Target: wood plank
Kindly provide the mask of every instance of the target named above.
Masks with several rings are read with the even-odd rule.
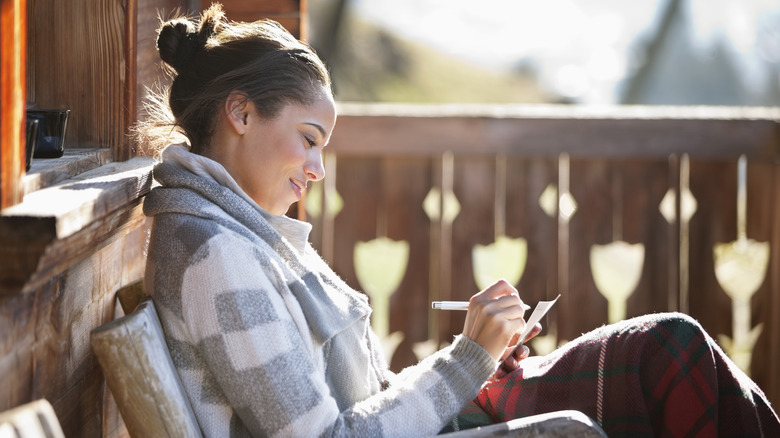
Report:
[[[329,146],[334,152],[358,156],[380,155],[390,150],[403,155],[437,155],[449,150],[457,155],[555,156],[566,152],[572,157],[614,157],[667,159],[668,155],[687,153],[694,157],[735,157],[743,153],[751,157],[774,159],[779,156],[777,121],[780,117],[780,109],[768,108],[735,109],[701,108],[682,109],[634,107],[597,110],[566,106],[464,105],[363,105],[342,103],[338,106],[340,115]]]
[[[121,420],[109,414],[102,415],[104,405],[112,403],[105,399],[103,378],[89,344],[89,333],[91,329],[112,319],[115,306],[113,293],[127,282],[137,281],[142,276],[145,263],[144,251],[149,222],[141,221],[129,230],[119,229],[91,244],[82,241],[77,244],[88,248],[80,259],[70,261],[70,266],[60,273],[47,277],[47,281],[31,292],[0,297],[0,367],[0,409],[9,408],[42,396],[52,402],[67,436],[100,436],[101,430],[109,430],[113,436],[126,436]],[[61,261],[67,258],[58,256],[57,260]]]
[[[26,67],[26,0],[1,0],[0,5],[0,67],[0,128],[0,210],[7,207],[21,202],[23,195],[21,181],[25,167],[25,119]]]
[[[462,210],[452,223],[450,275],[450,291],[442,290],[441,293],[449,293],[449,300],[467,300],[478,291],[473,272],[472,257],[472,249],[475,244],[485,245],[494,242],[494,220],[495,160],[489,157],[479,158],[465,158],[455,153],[454,159],[453,190]],[[451,341],[451,334],[461,334],[465,319],[465,312],[446,312],[438,317],[445,321],[444,327],[449,331],[441,337],[442,341]]]
[[[771,220],[774,225],[771,228],[771,253],[770,258],[773,263],[769,270],[769,277],[770,291],[768,305],[764,306],[763,319],[767,324],[765,328],[768,347],[768,359],[765,365],[768,374],[765,388],[770,401],[776,410],[780,403],[780,373],[775,372],[780,368],[780,227],[776,224],[780,223],[780,165],[776,164],[773,167],[773,178],[774,182],[771,186],[772,211]]]
[[[697,202],[697,210],[690,222],[690,281],[689,285],[690,313],[714,337],[721,333],[731,336],[732,325],[731,300],[722,289],[715,276],[713,246],[717,243],[732,242],[736,237],[736,183],[737,179],[736,161],[692,160],[690,166],[690,189]]]
[[[106,243],[106,239],[113,238],[120,238],[142,224],[152,223],[143,215],[141,201],[136,201],[91,224],[80,231],[65,239],[60,240],[52,239],[44,245],[36,247],[29,251],[24,251],[16,246],[15,253],[26,261],[35,261],[35,267],[32,271],[14,272],[8,268],[0,270],[3,276],[0,285],[0,294],[26,293],[47,282],[53,276],[63,272],[73,263]],[[4,258],[13,252],[2,253]],[[29,263],[22,265],[28,267]]]
[[[133,149],[133,145],[130,135],[130,128],[136,123],[138,114],[137,103],[137,83],[138,77],[137,73],[138,27],[138,0],[123,0],[124,6],[124,15],[123,30],[124,36],[122,58],[124,65],[124,70],[122,80],[123,84],[122,113],[123,111],[122,139],[114,149],[114,159],[119,161],[128,159],[136,154]]]
[[[35,340],[34,330],[35,322],[34,314],[35,294],[11,296],[0,296],[0,361],[0,404],[0,411],[4,411],[32,400],[32,347]]]
[[[418,322],[427,320],[430,306],[428,287],[430,240],[430,221],[421,207],[431,185],[430,163],[427,159],[400,157],[388,157],[383,163],[383,194],[386,204],[381,209],[384,213],[387,226],[387,237],[397,241],[405,241],[409,243],[410,252],[404,279],[390,299],[390,332],[401,331],[404,335],[404,339],[397,349],[390,363],[392,369],[399,370],[419,362],[412,349],[414,344],[428,340],[428,326]]]
[[[61,158],[39,159],[33,160],[30,170],[24,177],[22,181],[25,194],[49,187],[78,175],[106,164],[111,161],[111,150],[106,148],[85,149],[81,148],[67,148]]]
[[[61,239],[67,237],[103,216],[132,200],[138,199],[149,191],[152,185],[151,170],[154,163],[153,159],[140,157],[125,162],[111,163],[81,174],[55,186],[28,194],[23,203],[3,211],[2,219],[13,219],[20,222],[27,218],[33,219],[52,218],[56,221],[55,226],[56,236]]]
[[[548,158],[520,157],[513,159],[507,158],[506,200],[506,235],[515,238],[521,237],[527,240],[528,254],[524,271],[517,288],[522,299],[531,305],[535,305],[538,301],[551,299],[561,291],[557,286],[557,238],[558,224],[556,216],[548,216],[539,205],[539,198],[549,184],[557,184],[557,160]],[[557,322],[560,316],[555,310],[542,321],[544,329],[541,335],[557,335]]]
[[[668,299],[667,295],[668,276],[666,231],[668,224],[657,209],[668,187],[668,166],[666,161],[634,160],[597,160],[571,159],[570,191],[577,204],[577,210],[571,218],[569,236],[570,259],[568,288],[561,287],[562,291],[568,290],[570,297],[566,308],[560,310],[563,337],[570,340],[582,333],[594,329],[608,320],[608,301],[594,282],[591,260],[591,251],[594,245],[605,245],[615,241],[644,245],[644,256],[638,285],[627,300],[626,317],[667,310]]]
[[[271,19],[277,21],[293,35],[297,38],[306,40],[308,33],[306,30],[305,13],[306,9],[305,0],[229,0],[225,1],[221,1],[227,18],[234,21],[251,22],[263,19]],[[201,3],[201,8],[205,8],[211,3],[204,0]]]
[[[308,41],[310,36],[310,16],[308,8],[308,0],[299,0],[299,29],[297,33],[293,33],[296,37],[303,41]]]
[[[5,210],[0,217],[0,236],[5,244],[0,249],[0,293],[17,293],[24,290],[32,290],[85,254],[99,247],[107,237],[119,230],[129,229],[146,220],[141,210],[141,198],[151,187],[151,167],[153,160],[146,158],[135,158],[125,162],[113,163],[83,174],[61,185],[36,192],[28,196],[29,201]]]
[[[292,15],[300,12],[302,2],[299,0],[221,0],[228,18],[233,19],[233,15],[239,15],[243,14],[248,15],[253,14],[257,16],[278,15],[287,14]]]
[[[169,18],[176,9],[187,12],[192,1],[184,0],[135,0],[137,4],[136,43],[135,57],[136,67],[135,100],[136,116],[137,120],[144,120],[146,115],[142,105],[147,96],[147,88],[157,89],[155,87],[169,85],[170,79],[164,72],[156,46],[157,30],[160,24],[158,17]],[[134,151],[134,155],[143,155],[144,151]]]
[[[780,400],[780,387],[778,387],[778,370],[780,366],[777,360],[780,355],[779,319],[780,313],[780,287],[777,283],[777,277],[780,270],[780,255],[777,248],[780,244],[775,240],[779,223],[775,202],[778,190],[777,177],[780,165],[776,163],[765,163],[749,162],[747,169],[747,237],[760,242],[767,242],[770,246],[770,258],[763,284],[753,297],[751,305],[752,310],[751,319],[752,326],[763,324],[762,332],[753,351],[750,376],[762,387],[775,407]]]
[[[335,240],[334,244],[332,265],[347,283],[357,290],[362,290],[354,272],[353,253],[355,243],[359,241],[369,241],[377,237],[377,222],[381,189],[381,163],[379,159],[359,160],[339,157],[338,165],[337,190],[344,201],[344,207],[337,217],[334,229],[334,235],[343,237]]]
[[[144,246],[144,242],[125,238],[129,234],[121,232],[105,241],[104,245],[70,267],[54,281],[39,289],[36,309],[35,346],[33,350],[33,360],[35,372],[34,395],[54,399],[64,394],[97,371],[98,364],[90,346],[90,330],[113,319],[115,307],[114,292],[124,285],[120,280],[125,276],[136,280],[142,278],[146,257],[139,257],[131,261],[121,257],[126,246]],[[149,231],[141,223],[134,231]],[[94,400],[103,400],[101,395]]]
[[[590,250],[593,244],[605,244],[613,241],[613,200],[611,196],[612,185],[610,179],[611,163],[606,160],[586,160],[572,159],[570,163],[569,190],[577,205],[577,209],[569,220],[568,246],[569,250],[568,265],[568,283],[559,285],[562,295],[566,293],[567,300],[561,300],[557,309],[559,333],[560,338],[567,340],[573,339],[581,333],[588,331],[607,321],[607,300],[601,295],[593,282],[590,261]]]
[[[669,308],[670,294],[676,296],[676,289],[670,290],[668,286],[676,271],[669,272],[668,255],[674,247],[675,239],[670,239],[668,223],[659,210],[660,205],[669,187],[669,168],[667,160],[620,160],[613,163],[612,195],[619,203],[619,217],[623,240],[633,243],[643,243],[645,251],[643,269],[639,284],[627,302],[627,316],[631,317],[651,313],[674,310]]]
[[[100,437],[103,429],[102,422],[102,395],[104,383],[103,374],[97,368],[91,373],[71,387],[67,392],[56,398],[50,400],[66,437]]]
[[[125,63],[124,7],[126,2],[121,0],[64,2],[55,0],[29,0],[32,4],[30,18],[35,34],[31,35],[30,60],[28,64],[35,89],[35,104],[39,109],[56,108],[67,108],[71,110],[65,142],[67,147],[103,147],[120,148],[124,140],[125,128],[125,88],[123,79],[127,72],[124,67]],[[69,38],[62,38],[63,30],[68,33]]]
[[[733,337],[732,322],[732,300],[725,292],[715,276],[715,260],[713,249],[714,244],[734,242],[737,236],[737,160],[713,160],[691,161],[691,189],[698,202],[698,209],[691,221],[690,232],[690,312],[715,339],[721,334]],[[764,327],[754,350],[751,376],[772,400],[778,398],[775,378],[777,368],[769,368],[778,353],[777,339],[773,333],[777,331],[776,321],[772,315],[777,293],[772,277],[779,268],[778,259],[770,255],[767,277],[751,299],[751,326],[763,323]],[[772,210],[776,163],[748,162],[748,189],[747,236],[760,242],[771,242],[778,223]]]

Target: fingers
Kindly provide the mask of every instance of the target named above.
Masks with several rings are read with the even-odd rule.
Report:
[[[497,298],[488,300],[472,298],[470,302],[467,317],[466,327],[468,328],[467,333],[472,333],[484,324],[485,320],[502,320],[511,321],[515,331],[507,333],[507,341],[518,332],[525,329],[525,322],[523,318],[526,310],[522,302],[516,294],[511,295],[504,295]]]
[[[519,367],[521,361],[526,358],[530,355],[530,348],[524,345],[521,345],[514,349],[512,353],[502,362],[502,367],[505,371],[510,372]]]
[[[519,332],[512,337],[510,345],[501,359],[501,364],[493,377],[498,379],[514,371],[520,366],[520,362],[530,356],[530,349],[525,345],[518,345],[519,341]],[[541,332],[542,328],[541,323],[536,323],[525,342],[527,342]]]
[[[532,339],[536,336],[542,331],[542,327],[541,323],[536,323],[532,329],[528,336],[524,341],[524,343],[527,342]]]
[[[517,290],[509,283],[505,280],[501,279],[482,291],[476,294],[471,298],[470,302],[478,301],[479,302],[494,300],[509,295],[514,295],[519,301],[519,295]],[[520,299],[520,303],[527,308],[531,308],[524,304]]]
[[[518,291],[505,280],[502,279],[471,297],[469,301],[469,309],[464,326],[464,334],[472,333],[475,325],[481,314],[481,307],[491,304],[500,304],[504,307],[509,307],[512,303],[505,300],[501,303],[491,303],[496,299],[501,297],[514,295],[519,299]]]
[[[521,345],[516,348],[511,348],[507,357],[502,360],[499,367],[493,377],[498,379],[510,373],[519,368],[521,361],[530,355],[530,350],[526,345]]]
[[[516,289],[504,280],[500,280],[489,287],[473,296],[470,300],[463,334],[482,345],[494,358],[498,359],[503,356],[506,348],[512,338],[525,328],[525,321],[523,317],[528,307],[520,298]]]
[[[471,297],[469,307],[478,310],[481,308],[488,308],[495,309],[496,304],[499,308],[511,311],[511,315],[504,315],[512,319],[521,318],[530,307],[521,300],[517,291],[514,287],[505,280],[502,279],[480,292]]]

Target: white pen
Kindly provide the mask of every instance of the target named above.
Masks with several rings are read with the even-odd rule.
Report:
[[[435,301],[431,303],[433,309],[446,310],[468,310],[469,302],[467,301]]]
[[[469,302],[467,301],[436,301],[432,302],[432,309],[447,310],[468,310]],[[529,310],[531,307],[524,303],[523,302],[523,306],[525,310]]]

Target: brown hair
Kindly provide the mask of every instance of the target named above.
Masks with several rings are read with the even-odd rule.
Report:
[[[187,137],[193,152],[202,153],[209,148],[219,110],[232,91],[242,91],[254,104],[261,116],[274,118],[285,105],[291,103],[307,105],[312,103],[323,86],[331,90],[331,81],[327,69],[311,47],[295,38],[274,20],[262,20],[250,23],[227,21],[220,3],[216,3],[200,14],[199,21],[180,16],[164,22],[159,30],[157,45],[160,57],[170,68],[173,79],[169,89],[160,94],[152,93],[146,105],[149,117],[137,130],[137,138],[143,146],[158,149],[168,142],[170,135],[161,135],[159,128],[167,128],[169,134],[172,129]]]

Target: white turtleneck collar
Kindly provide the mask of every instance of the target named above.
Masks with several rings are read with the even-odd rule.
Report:
[[[273,215],[265,210],[246,194],[221,164],[207,157],[192,153],[185,144],[173,144],[166,147],[162,152],[161,157],[163,162],[175,164],[201,177],[210,179],[228,188],[237,194],[256,209],[299,253],[303,254],[311,229],[311,224],[282,215],[282,216]]]

